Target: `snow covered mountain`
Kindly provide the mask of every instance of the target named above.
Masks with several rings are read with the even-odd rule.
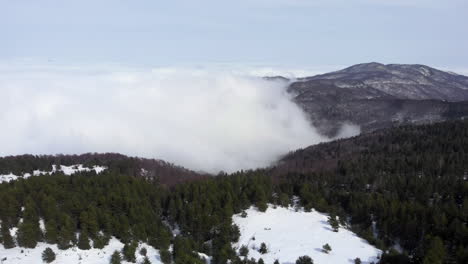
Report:
[[[338,87],[342,88],[361,89],[373,89],[382,93],[377,96],[383,97],[388,96],[400,99],[415,99],[420,100],[429,99],[453,101],[463,101],[468,100],[468,77],[435,69],[424,65],[390,64],[386,65],[374,62],[355,65],[339,71],[329,73],[306,78],[304,80],[308,81],[315,80],[328,80]]]
[[[288,89],[294,96],[294,100],[301,106],[308,115],[313,124],[323,133],[330,136],[335,136],[343,124],[350,123],[360,126],[363,132],[404,124],[420,124],[468,117],[468,77],[438,70],[424,65],[401,65],[395,64],[385,65],[377,63],[366,63],[357,65],[335,72],[300,79],[291,83]]]

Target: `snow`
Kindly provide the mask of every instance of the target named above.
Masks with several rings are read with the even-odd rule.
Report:
[[[121,251],[124,245],[124,244],[115,238],[113,238],[109,241],[109,245],[102,249],[81,250],[75,247],[65,250],[59,250],[56,245],[52,245],[44,243],[40,243],[33,249],[29,249],[17,247],[10,249],[6,249],[0,244],[0,259],[2,264],[29,264],[42,263],[42,253],[48,246],[56,253],[56,259],[53,263],[82,264],[108,264],[111,256],[115,250]],[[141,263],[145,257],[139,254],[140,249],[144,247],[147,249],[147,255],[152,264],[162,264],[159,255],[159,251],[144,243],[140,243],[136,251],[137,263]],[[130,264],[130,262],[122,261],[125,264]]]
[[[0,175],[0,183],[13,181],[22,178],[26,179],[32,176],[49,175],[55,172],[63,172],[64,174],[69,176],[78,172],[84,172],[82,171],[88,172],[93,170],[98,174],[102,172],[108,168],[104,166],[94,166],[91,168],[84,167],[81,163],[76,165],[67,166],[63,165],[52,165],[52,170],[48,171],[34,170],[32,174],[30,173],[25,173],[21,176],[15,175],[11,173],[4,175]]]
[[[15,180],[17,180],[20,176],[15,175],[12,173],[4,175],[0,175],[0,183],[5,182],[9,182]]]
[[[267,263],[272,263],[277,259],[282,263],[295,263],[298,257],[305,255],[311,256],[315,264],[340,263],[354,263],[354,259],[359,257],[363,263],[377,262],[378,258],[381,254],[381,251],[342,226],[337,233],[333,231],[327,221],[328,217],[327,215],[314,211],[306,212],[302,209],[297,210],[292,207],[287,208],[279,207],[275,208],[270,205],[266,212],[260,212],[252,207],[246,211],[248,217],[242,218],[240,214],[233,216],[233,222],[238,225],[241,233],[239,242],[234,245],[238,250],[243,245],[248,246],[249,252],[248,257],[257,259],[261,258]],[[267,253],[262,255],[258,251],[262,242],[266,244],[268,249]],[[322,252],[322,246],[327,243],[331,246],[332,251],[327,254]]]

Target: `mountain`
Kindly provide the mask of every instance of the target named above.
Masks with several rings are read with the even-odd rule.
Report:
[[[386,65],[374,62],[355,65],[339,71],[329,73],[306,78],[303,80],[328,80],[334,83],[337,87],[344,88],[361,89],[370,88],[374,90],[379,91],[384,95],[388,95],[400,99],[413,99],[418,100],[431,99],[453,101],[463,101],[468,100],[468,77],[435,69],[424,65],[420,65],[390,64]]]
[[[424,65],[410,65],[370,63],[356,65],[339,71],[298,79],[290,84],[288,91],[294,95],[294,99],[305,111],[314,125],[323,133],[329,136],[336,136],[342,124],[349,123],[359,125],[364,133],[387,127],[404,124],[420,124],[468,117],[468,77],[438,70]]]

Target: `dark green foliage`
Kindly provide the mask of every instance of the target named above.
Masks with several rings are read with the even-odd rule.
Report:
[[[195,246],[194,243],[191,239],[180,236],[178,236],[174,239],[173,250],[174,263],[179,264],[191,263],[198,264],[202,264],[204,263],[199,257],[197,253],[196,254],[194,250]]]
[[[15,243],[6,224],[4,222],[1,226],[1,239],[3,246],[7,249],[15,247]]]
[[[257,263],[260,264],[265,264],[264,260],[261,258],[260,258]]]
[[[147,256],[145,256],[145,258],[143,260],[142,264],[151,264],[151,262]]]
[[[277,259],[275,259],[274,264],[280,264],[279,260]]]
[[[50,244],[54,244],[57,243],[58,237],[57,224],[55,220],[53,218],[45,223],[45,232],[44,237],[46,242]]]
[[[249,251],[248,247],[244,245],[242,245],[239,250],[239,255],[245,257],[248,255]]]
[[[17,237],[17,241],[19,246],[27,248],[35,248],[37,244],[38,241],[40,241],[41,235],[40,226],[39,228],[39,223],[35,223],[31,221],[26,221],[26,220],[18,226]]]
[[[299,257],[296,261],[296,264],[313,264],[313,260],[308,256],[307,255]]]
[[[139,250],[140,255],[145,256],[147,255],[147,249],[144,247],[140,249],[140,252]]]
[[[111,255],[110,264],[121,264],[122,260],[122,259],[121,255],[119,251],[113,251],[115,252]]]
[[[355,264],[361,264],[362,262],[360,258],[356,258],[354,261]]]
[[[427,247],[426,251],[427,253],[424,258],[423,260],[423,264],[442,264],[445,256],[445,250],[443,242],[439,237],[434,237],[432,238],[427,238]]]
[[[124,245],[124,247],[122,251],[124,260],[135,263],[136,261],[136,257],[135,255],[138,244],[137,242],[132,242]]]
[[[159,253],[160,253],[160,256],[162,263],[166,264],[170,264],[172,260],[172,258],[170,252],[166,249],[161,249]]]
[[[108,235],[104,234],[97,234],[95,238],[93,240],[93,247],[95,248],[102,249],[107,245],[108,245],[110,238]]]
[[[323,252],[327,254],[332,250],[331,246],[327,243],[328,244],[323,245],[322,250]]]
[[[379,264],[407,264],[412,263],[410,259],[407,255],[403,254],[396,253],[392,253],[388,254],[386,253],[382,255]]]
[[[328,222],[332,228],[332,229],[334,232],[338,232],[339,228],[339,222],[336,217],[335,215],[330,215],[328,219]]]
[[[47,263],[50,263],[54,261],[56,257],[56,255],[52,249],[48,247],[42,252],[42,260]]]
[[[89,238],[86,231],[82,231],[79,236],[78,243],[78,248],[83,250],[87,250],[91,248]]]
[[[265,254],[268,252],[268,249],[265,243],[263,242],[262,241],[259,251],[260,252],[258,253]]]

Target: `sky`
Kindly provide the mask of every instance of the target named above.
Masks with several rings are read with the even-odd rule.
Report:
[[[385,63],[419,63],[464,72],[468,65],[468,1],[462,0],[247,0],[226,1],[220,0],[173,0],[169,1],[143,0],[0,0],[0,61],[7,62],[22,60],[75,64],[99,64],[110,63],[135,66],[230,65],[242,65],[305,69],[333,69],[358,63],[374,61]]]

